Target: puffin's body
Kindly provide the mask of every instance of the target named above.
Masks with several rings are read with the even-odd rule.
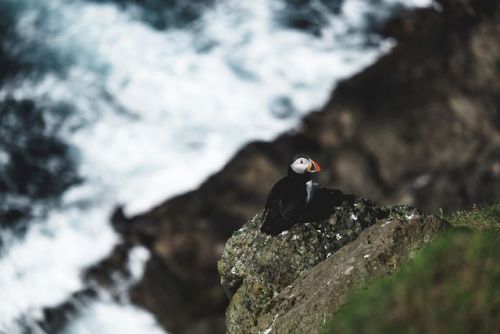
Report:
[[[345,200],[352,200],[354,196],[344,195],[341,191],[326,188],[319,186],[313,182],[313,174],[321,170],[320,166],[313,160],[304,155],[297,155],[292,160],[288,168],[288,175],[277,182],[273,187],[269,193],[264,212],[264,221],[261,227],[261,231],[269,235],[275,236],[289,229],[295,224],[304,222],[309,219],[313,220],[326,219],[332,212],[333,207],[339,205]]]

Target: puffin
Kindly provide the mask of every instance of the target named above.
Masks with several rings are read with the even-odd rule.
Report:
[[[262,219],[261,232],[271,236],[275,236],[289,229],[296,224],[302,223],[308,221],[316,221],[328,218],[333,212],[335,207],[346,201],[352,204],[356,198],[352,195],[347,195],[336,189],[331,189],[321,186],[314,182],[313,178],[315,174],[321,171],[320,165],[315,161],[304,154],[297,154],[290,161],[287,171],[287,175],[278,181],[272,188],[267,199]]]

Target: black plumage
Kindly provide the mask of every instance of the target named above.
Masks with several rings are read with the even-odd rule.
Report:
[[[268,197],[264,213],[264,221],[260,231],[270,235],[276,235],[290,228],[296,223],[301,221],[305,218],[307,190],[306,192],[306,184],[307,180],[304,175],[289,175],[283,178],[274,185]]]
[[[313,174],[321,170],[318,164],[313,160],[304,155],[297,155],[292,160],[288,168],[288,174],[276,183],[269,193],[264,212],[261,231],[269,235],[275,236],[289,229],[296,224],[308,221],[315,221],[328,218],[332,213],[335,206],[338,206],[345,201],[354,202],[354,196],[344,194],[338,190],[326,188],[318,185],[313,182]]]

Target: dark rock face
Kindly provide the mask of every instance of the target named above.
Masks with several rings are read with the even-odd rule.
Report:
[[[64,332],[64,329],[68,322],[78,314],[82,307],[82,305],[85,305],[89,303],[97,297],[97,291],[91,288],[87,288],[73,294],[63,303],[53,307],[49,307],[44,309],[40,320],[37,321],[37,327],[47,333],[57,333]],[[26,328],[26,333],[30,333],[33,328]],[[23,323],[31,323],[28,321],[23,321]]]
[[[182,334],[193,324],[210,326],[213,319],[221,319],[226,303],[224,294],[219,285],[216,263],[222,254],[224,243],[235,230],[262,208],[271,186],[283,175],[289,158],[299,152],[304,152],[318,160],[325,171],[319,175],[319,183],[372,199],[383,204],[402,203],[421,208],[426,212],[448,211],[480,202],[493,200],[500,196],[500,66],[500,43],[500,4],[495,0],[440,0],[441,10],[425,9],[408,13],[387,25],[383,32],[397,39],[397,46],[372,66],[338,86],[325,108],[306,117],[299,131],[285,134],[268,143],[252,143],[241,149],[221,171],[211,177],[197,190],[169,200],[149,212],[129,219],[121,217],[115,225],[130,244],[139,243],[149,246],[153,254],[143,279],[133,293],[133,300],[153,312],[167,329]]]
[[[444,221],[433,218],[425,218],[417,211],[408,207],[378,207],[367,201],[358,201],[352,206],[345,204],[338,208],[329,220],[298,225],[276,237],[270,237],[260,232],[261,218],[259,214],[230,237],[218,266],[222,285],[232,298],[226,314],[226,325],[229,333],[249,333],[260,332],[273,327],[275,331],[286,333],[290,332],[307,333],[317,332],[319,319],[332,313],[332,305],[339,307],[344,296],[370,279],[391,271],[404,261],[415,248],[428,241],[447,225]],[[329,289],[326,279],[333,283]]]
[[[440,208],[447,211],[481,201],[491,201],[498,197],[500,173],[498,162],[493,156],[498,156],[500,131],[498,94],[500,89],[499,72],[500,46],[492,41],[500,30],[500,12],[496,1],[447,1],[442,3],[443,13],[426,10],[414,12],[387,26],[385,32],[398,38],[399,44],[393,51],[367,70],[340,85],[325,110],[310,117],[311,127],[323,147],[330,148],[328,159],[331,167],[328,181],[338,183],[345,189],[387,202],[403,202],[434,212]],[[493,182],[484,182],[487,178]]]

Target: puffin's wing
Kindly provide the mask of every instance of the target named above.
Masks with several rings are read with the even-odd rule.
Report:
[[[304,214],[305,204],[304,199],[298,198],[289,198],[277,195],[275,192],[271,191],[266,204],[264,215],[264,221],[261,227],[261,231],[267,234],[274,236],[290,228],[296,223],[300,222]]]
[[[336,189],[332,189],[321,186],[316,186],[314,194],[312,201],[309,203],[308,208],[307,218],[313,221],[323,220],[329,218],[331,214],[335,211],[335,207],[339,206],[345,202],[349,205],[353,205],[357,197],[349,194],[345,194],[341,191]]]

